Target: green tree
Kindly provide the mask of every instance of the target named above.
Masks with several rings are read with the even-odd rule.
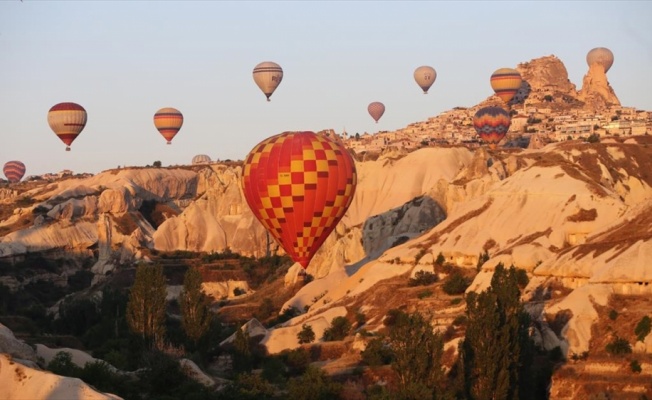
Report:
[[[399,390],[398,396],[405,399],[418,398],[440,398],[445,375],[442,367],[443,341],[441,334],[434,332],[430,320],[417,312],[400,316],[390,330],[389,337],[389,343],[393,353],[392,368],[398,376]]]
[[[147,341],[162,339],[165,333],[164,323],[165,319],[166,297],[166,282],[160,266],[141,263],[137,267],[135,280],[130,292],[129,299],[126,312],[127,322],[131,331]]]
[[[529,367],[531,363],[531,343],[528,335],[529,317],[525,311],[521,302],[516,269],[512,266],[508,271],[500,263],[496,268],[489,288],[480,294],[469,293],[467,299],[467,323],[466,336],[460,345],[461,364],[464,377],[466,397],[480,400],[501,399],[533,398],[528,380],[530,375]]]
[[[212,316],[210,309],[210,301],[207,295],[201,289],[202,277],[198,269],[190,267],[185,274],[183,289],[179,297],[179,305],[181,310],[182,320],[182,325],[187,337],[196,344],[206,333],[210,327]]]
[[[311,326],[306,324],[303,324],[302,329],[297,335],[300,344],[309,343],[313,342],[315,339],[315,334]]]
[[[153,167],[158,168],[160,168],[162,165],[161,161],[157,161],[159,160],[153,162]]]
[[[332,319],[331,326],[324,331],[324,341],[334,341],[343,340],[348,334],[352,327],[351,323],[344,316],[340,316]]]

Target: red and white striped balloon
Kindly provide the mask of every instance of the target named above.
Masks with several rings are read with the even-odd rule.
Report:
[[[17,161],[13,160],[15,161],[10,161],[4,164],[3,172],[8,181],[12,183],[16,183],[20,181],[23,177],[26,171],[25,165],[21,161]]]

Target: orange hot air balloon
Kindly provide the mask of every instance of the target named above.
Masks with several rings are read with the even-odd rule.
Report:
[[[381,118],[385,111],[385,107],[383,103],[379,102],[373,102],[368,105],[368,111],[369,113],[376,122],[377,123],[380,118]]]
[[[14,183],[19,182],[25,174],[26,170],[24,163],[17,161],[10,161],[5,163],[3,168],[3,172],[9,182]]]
[[[183,124],[183,115],[177,109],[168,107],[169,108],[162,108],[157,111],[154,116],[154,125],[160,133],[166,140],[168,145],[170,145],[172,140],[181,128]]]
[[[306,268],[314,255],[345,214],[354,196],[357,180],[355,164],[351,156],[344,146],[325,136],[309,132],[285,132],[266,139],[254,147],[245,159],[242,178],[244,195],[249,206],[256,217],[278,242],[292,259]]]
[[[70,146],[85,127],[87,120],[87,114],[85,109],[78,104],[70,102],[58,103],[50,109],[47,116],[49,126],[54,132],[67,146],[65,151],[70,151]]]
[[[473,125],[481,139],[488,144],[491,149],[495,149],[497,145],[505,136],[511,123],[511,119],[508,112],[500,107],[493,107],[485,107],[477,111],[473,119]]]
[[[437,74],[435,69],[429,66],[419,66],[414,72],[414,78],[416,82],[422,89],[424,94],[427,94],[429,89],[434,83],[437,77]]]
[[[513,98],[521,86],[522,78],[520,74],[517,70],[509,68],[502,68],[497,70],[491,75],[490,82],[492,88],[498,97],[506,104]]]

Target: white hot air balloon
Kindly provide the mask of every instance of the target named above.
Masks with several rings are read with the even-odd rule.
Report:
[[[283,69],[277,64],[269,61],[260,63],[253,69],[253,77],[256,84],[265,95],[269,102],[270,98],[283,79]]]

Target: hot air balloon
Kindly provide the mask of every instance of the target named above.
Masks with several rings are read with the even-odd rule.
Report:
[[[87,114],[85,109],[78,104],[70,102],[58,103],[50,109],[47,116],[49,126],[54,132],[67,146],[65,151],[70,151],[70,146],[85,127],[87,120]]]
[[[414,72],[414,78],[416,82],[422,89],[425,95],[427,94],[429,89],[433,84],[437,78],[437,74],[434,68],[427,66],[419,66]]]
[[[506,104],[513,98],[521,86],[522,78],[520,74],[517,70],[509,68],[500,68],[491,75],[490,82],[492,88],[498,97]]]
[[[4,174],[9,182],[14,183],[19,182],[25,174],[26,170],[24,163],[17,161],[10,161],[5,163],[3,169]]]
[[[243,190],[246,200],[253,213],[293,260],[306,268],[314,255],[344,215],[352,201],[357,181],[356,169],[352,157],[344,146],[325,136],[309,132],[285,132],[269,138],[256,145],[246,157],[242,176]]]
[[[368,111],[372,118],[378,123],[378,120],[381,118],[385,111],[385,107],[383,103],[377,102],[373,102],[368,105]]]
[[[154,116],[154,125],[160,133],[166,140],[168,145],[170,145],[172,140],[181,128],[183,124],[183,115],[177,109],[168,107],[169,108],[162,108],[157,111]]]
[[[192,163],[193,165],[202,164],[207,164],[211,162],[211,158],[207,155],[203,154],[201,154],[194,156],[192,159]]]
[[[589,51],[586,57],[586,60],[589,67],[593,64],[598,64],[603,66],[605,74],[610,68],[613,64],[614,60],[614,56],[612,52],[608,49],[603,47],[599,47],[593,49]]]
[[[283,75],[283,70],[279,65],[273,62],[264,62],[257,64],[253,71],[253,77],[255,82],[267,97],[267,101],[270,101],[271,96],[282,81]]]
[[[509,113],[500,107],[493,107],[485,107],[477,111],[473,119],[473,125],[481,139],[488,144],[491,149],[497,148],[495,147],[505,136],[509,128],[511,121]]]

